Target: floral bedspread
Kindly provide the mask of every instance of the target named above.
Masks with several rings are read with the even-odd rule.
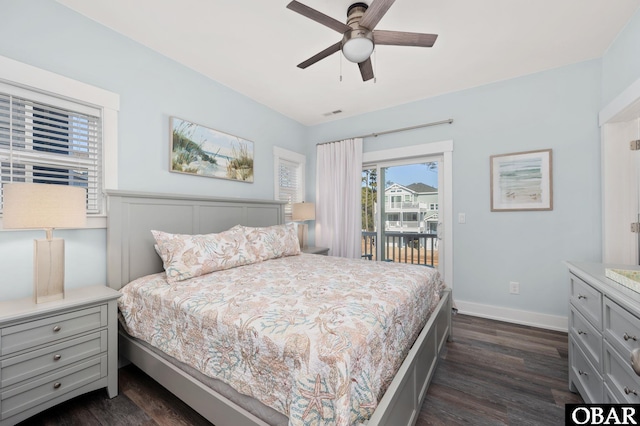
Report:
[[[131,282],[120,290],[123,295],[118,301],[122,320],[128,332],[207,375],[224,381],[240,392],[253,397],[287,416],[291,425],[347,425],[366,420],[370,417],[431,312],[439,301],[444,285],[437,270],[422,266],[301,254],[220,271],[168,285],[164,273],[147,276]]]

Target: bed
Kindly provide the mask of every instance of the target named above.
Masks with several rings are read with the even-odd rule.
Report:
[[[210,293],[225,297],[226,315],[233,305],[240,314],[248,312],[252,302],[261,307],[261,325],[244,326],[244,351],[256,350],[252,357],[230,356],[228,352],[208,349],[220,359],[176,347],[171,338],[145,339],[150,332],[142,326],[136,331],[134,325],[120,331],[120,355],[136,365],[216,425],[317,424],[351,424],[356,418],[367,424],[411,425],[415,422],[440,353],[451,331],[451,295],[448,289],[438,289],[438,300],[419,292],[406,299],[414,301],[422,298],[434,301],[426,309],[431,312],[427,319],[420,313],[394,316],[396,325],[392,327],[407,335],[391,343],[400,347],[405,339],[410,343],[399,351],[402,358],[385,362],[390,351],[373,351],[379,343],[375,336],[368,343],[367,356],[358,357],[357,368],[343,369],[327,349],[333,346],[350,345],[369,332],[364,326],[368,321],[375,323],[376,311],[384,302],[376,298],[351,310],[361,310],[362,321],[340,325],[340,330],[353,330],[353,337],[330,329],[333,324],[340,321],[348,303],[313,313],[309,318],[301,319],[292,314],[290,323],[278,322],[271,314],[274,302],[264,302],[255,288],[261,287],[276,295],[286,309],[297,305],[303,297],[294,293],[288,282],[278,283],[278,277],[292,277],[304,281],[314,276],[331,277],[322,283],[312,282],[301,291],[310,292],[328,291],[331,287],[344,292],[333,297],[346,300],[372,299],[372,294],[346,283],[355,276],[385,274],[400,266],[303,254],[254,263],[181,281],[181,286],[189,288],[201,301],[203,293],[197,286],[202,281],[215,277],[207,286],[215,285],[224,278],[226,283],[237,282],[238,288],[225,284]],[[225,231],[236,226],[267,227],[284,223],[283,205],[276,201],[230,199],[137,193],[118,191],[108,193],[108,284],[115,289],[140,287],[142,292],[167,295],[188,305],[202,306],[186,296],[175,296],[174,287],[168,284],[151,230],[160,230],[177,234],[206,234]],[[263,376],[271,364],[273,378],[261,377],[263,390],[257,389],[241,377],[239,382],[212,379],[206,365],[227,374],[247,372]],[[326,332],[317,339],[326,339],[316,345],[300,333],[289,334],[284,352],[278,341],[284,329],[297,322],[307,322],[307,329]],[[170,314],[166,319],[157,319],[162,329],[173,335],[185,333],[195,320]],[[298,389],[285,403],[269,401],[269,387]],[[288,375],[282,372],[287,365],[301,375],[300,386],[287,381]],[[214,340],[225,323],[221,319],[214,327],[209,340]],[[380,388],[365,386],[368,377],[379,377]],[[394,273],[417,272],[420,267],[404,265]],[[237,369],[219,368],[230,364],[230,359],[236,359]],[[246,291],[242,287],[248,281],[259,284]],[[235,324],[251,322],[246,318],[228,320]],[[351,394],[357,394],[364,402],[352,403]],[[227,347],[232,349],[243,342],[227,342]],[[370,375],[367,369],[377,367],[382,370]],[[265,337],[257,335],[266,329],[273,332]],[[123,317],[136,315],[124,308]],[[387,298],[403,299],[399,292]],[[360,273],[349,268],[365,267]],[[190,342],[193,337],[184,337],[183,342]],[[274,281],[266,281],[270,273]],[[325,300],[327,295],[315,295]],[[186,324],[183,331],[178,323]],[[122,299],[134,297],[126,294]]]

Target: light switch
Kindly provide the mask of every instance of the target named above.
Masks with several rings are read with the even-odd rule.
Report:
[[[466,222],[466,214],[464,213],[459,213],[458,218],[458,223],[461,224],[465,224]]]

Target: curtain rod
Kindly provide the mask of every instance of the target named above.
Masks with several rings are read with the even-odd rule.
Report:
[[[391,130],[373,133],[365,135],[356,136],[351,138],[343,138],[346,139],[360,138],[373,137],[377,137],[383,135],[405,131],[444,124],[452,124],[454,120],[453,119],[445,120],[418,125]],[[320,145],[338,142],[341,140],[331,141],[318,143],[315,145]]]

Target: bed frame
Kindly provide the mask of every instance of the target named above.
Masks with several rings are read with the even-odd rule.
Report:
[[[284,223],[284,206],[282,202],[265,200],[230,199],[177,195],[140,193],[124,191],[109,191],[108,196],[108,228],[107,233],[108,285],[117,290],[131,281],[142,276],[163,271],[162,264],[153,247],[155,242],[149,230],[156,229],[174,233],[193,234],[219,232],[238,224],[249,226],[266,226]],[[451,291],[447,288],[442,299],[426,324],[369,421],[366,425],[414,425],[416,421],[429,384],[436,367],[440,352],[451,335]],[[121,331],[119,342],[120,355],[130,361],[206,418],[217,426],[235,425],[268,425],[265,421],[258,418],[186,373]]]

